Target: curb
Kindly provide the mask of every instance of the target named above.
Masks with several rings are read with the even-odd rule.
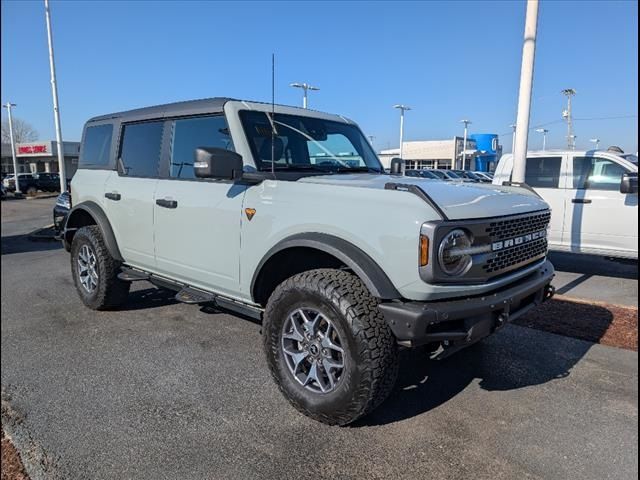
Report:
[[[46,199],[50,198],[54,198],[59,196],[59,193],[48,193],[50,194],[36,195],[31,197],[27,196],[22,197],[28,200]]]

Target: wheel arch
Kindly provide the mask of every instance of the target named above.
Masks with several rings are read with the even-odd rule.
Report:
[[[347,241],[329,234],[311,233],[295,234],[280,241],[265,254],[255,271],[251,283],[251,295],[254,302],[265,305],[270,295],[278,284],[293,275],[309,270],[320,268],[347,268],[360,278],[373,296],[384,300],[400,298],[400,294],[381,267],[366,253],[358,247]]]
[[[97,203],[91,201],[87,201],[74,206],[69,213],[65,225],[64,234],[64,238],[70,245],[76,232],[81,227],[92,225],[98,225],[108,251],[115,260],[124,261],[121,254],[112,228],[105,212]]]

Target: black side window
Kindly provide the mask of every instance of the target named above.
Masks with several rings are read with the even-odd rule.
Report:
[[[195,149],[199,147],[211,147],[234,150],[226,120],[224,116],[209,116],[196,118],[180,119],[174,122],[171,153],[171,162],[169,172],[171,178],[195,179],[193,167]]]
[[[617,163],[609,159],[594,157],[574,157],[573,162],[573,188],[578,189],[583,189],[606,190],[615,191],[619,190],[622,176],[627,170]]]
[[[559,188],[559,182],[562,159],[561,157],[536,157],[532,158],[527,158],[525,177],[525,183],[532,187],[545,188]]]
[[[82,156],[80,160],[80,169],[84,166],[106,166],[109,164],[111,149],[113,126],[110,124],[106,124],[88,127],[85,132]]]
[[[124,127],[120,152],[120,158],[121,162],[120,167],[121,173],[129,176],[148,177],[157,177],[159,174],[159,169],[161,146],[164,122],[162,121],[156,121],[154,122],[149,122],[125,125]]]

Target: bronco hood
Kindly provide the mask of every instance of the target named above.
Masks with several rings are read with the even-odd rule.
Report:
[[[497,186],[492,184],[473,183],[435,180],[412,177],[365,174],[338,174],[304,177],[297,182],[377,189],[384,190],[387,183],[392,183],[417,186],[429,196],[451,220],[481,218],[520,214],[549,208],[545,202],[534,193],[524,188],[518,187]],[[410,193],[398,191],[398,195],[410,195]]]

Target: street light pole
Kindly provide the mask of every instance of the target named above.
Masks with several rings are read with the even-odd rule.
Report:
[[[64,160],[63,146],[58,101],[58,96],[56,78],[54,55],[51,23],[50,16],[49,4],[48,0],[44,0],[49,52],[49,57],[52,93],[53,101],[54,119],[56,134],[57,153],[59,170],[60,186],[60,191],[64,193],[67,189],[66,170]]]
[[[516,137],[512,181],[515,182],[524,183],[525,179],[531,102],[537,29],[538,10],[539,4],[538,0],[528,0],[527,3],[524,36],[520,82],[516,126]]]
[[[543,142],[542,151],[546,151],[546,135],[549,131],[548,129],[540,128],[536,129],[536,132],[544,134],[543,135]]]
[[[21,193],[20,191],[18,177],[17,159],[16,156],[15,143],[13,131],[12,112],[12,108],[18,105],[8,102],[2,106],[7,109],[8,113],[9,132],[10,136],[10,141],[12,156],[14,172],[15,182],[15,192],[19,194]]]
[[[290,86],[295,88],[299,88],[303,89],[303,108],[306,109],[308,108],[308,90],[315,91],[321,90],[317,87],[313,86],[306,83],[291,83]]]
[[[402,168],[403,174],[405,169],[404,165],[403,152],[403,146],[404,124],[404,112],[411,109],[411,107],[402,104],[398,104],[392,107],[400,110],[400,135],[399,156],[401,160],[403,160],[402,164]]]
[[[464,124],[463,144],[462,161],[462,170],[465,170],[466,160],[467,140],[468,124],[469,124],[473,123],[471,121],[467,119],[460,120],[460,122]]]
[[[596,144],[596,148],[594,149],[598,150],[599,148],[600,139],[598,138],[593,138],[589,141]]]
[[[516,129],[516,124],[511,124],[510,126],[512,129],[512,155],[515,154],[515,147]]]

